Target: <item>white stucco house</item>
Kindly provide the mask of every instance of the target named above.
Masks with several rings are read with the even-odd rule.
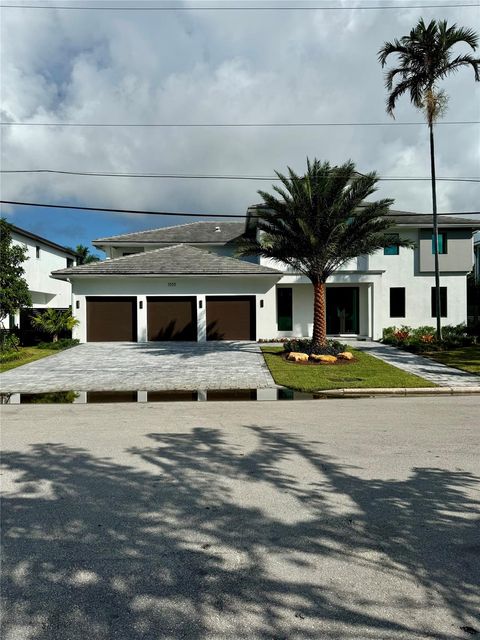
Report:
[[[53,271],[53,279],[72,283],[72,310],[80,322],[73,335],[83,341],[128,341],[139,342],[163,340],[253,340],[312,335],[313,297],[312,286],[306,277],[290,270],[284,265],[256,258],[240,259],[235,257],[235,240],[254,225],[255,207],[250,207],[245,222],[198,222],[97,239],[92,244],[106,253],[107,259],[101,262]],[[361,256],[343,265],[327,282],[327,332],[332,336],[381,339],[384,327],[405,324],[416,326],[434,325],[434,290],[431,216],[391,211],[392,232],[413,240],[417,246],[413,250],[392,246],[371,256]],[[440,231],[441,305],[445,325],[466,322],[466,277],[473,265],[473,233],[479,222],[452,217],[442,217]]]
[[[32,308],[41,309],[50,307],[54,308],[65,309],[71,305],[72,286],[68,281],[51,278],[51,271],[72,267],[76,264],[76,253],[69,249],[19,227],[10,224],[13,244],[20,245],[26,248],[26,259],[23,265],[25,272],[24,277],[28,285],[32,301]],[[27,321],[30,309],[17,313],[12,320],[16,326],[20,326],[23,320]],[[9,318],[5,324],[9,327]]]

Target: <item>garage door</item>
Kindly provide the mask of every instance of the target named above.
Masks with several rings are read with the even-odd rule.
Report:
[[[206,298],[207,332],[207,340],[256,340],[255,327],[255,296],[212,296]]]
[[[149,341],[197,341],[197,328],[196,297],[178,297],[147,297],[147,314],[148,336]]]
[[[122,342],[126,341],[131,342],[137,342],[137,325],[136,298],[120,297],[89,297],[87,300],[87,341],[92,342],[115,341]]]

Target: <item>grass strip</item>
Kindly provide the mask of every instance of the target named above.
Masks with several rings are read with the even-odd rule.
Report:
[[[433,353],[423,354],[432,359],[443,364],[474,374],[480,374],[480,345],[475,345],[451,350],[434,352]]]

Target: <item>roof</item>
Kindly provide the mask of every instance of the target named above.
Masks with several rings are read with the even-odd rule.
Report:
[[[421,227],[430,228],[433,226],[433,216],[428,214],[418,214],[406,212],[391,210],[388,217],[392,218],[397,226]],[[480,228],[480,220],[477,220],[440,214],[438,217],[438,223],[439,227],[446,227],[450,226],[457,227],[465,227],[475,229]]]
[[[282,274],[278,270],[234,258],[222,256],[187,245],[179,244],[127,256],[63,269],[52,272],[52,276],[59,279],[64,279],[71,276],[85,276],[158,275],[203,275],[207,276],[232,275],[271,275]]]
[[[30,239],[36,242],[41,243],[64,253],[66,253],[74,257],[78,254],[72,249],[63,246],[53,242],[43,237],[21,228],[8,222],[12,232]]]
[[[102,238],[92,241],[95,246],[99,245],[117,243],[151,243],[155,244],[164,243],[174,244],[181,243],[205,243],[210,244],[219,243],[224,244],[232,241],[242,235],[245,230],[245,222],[196,221],[198,222],[159,228]]]
[[[433,216],[430,214],[416,213],[390,209],[388,217],[392,219],[396,225],[400,226],[422,228],[431,228],[433,225]],[[438,214],[438,221],[439,227],[445,227],[449,226],[460,227],[475,229],[480,229],[480,219],[476,219],[464,217],[458,217],[442,214]],[[264,204],[257,204],[249,207],[251,215],[255,209],[265,209],[268,207]],[[480,212],[475,212],[470,215],[480,215]],[[361,207],[366,205],[359,205]]]

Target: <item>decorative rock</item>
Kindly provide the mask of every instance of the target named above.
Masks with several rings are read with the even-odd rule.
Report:
[[[308,361],[308,354],[297,352],[290,352],[287,357],[287,361],[288,360],[296,362],[303,362]]]
[[[313,360],[325,363],[334,363],[338,360],[335,356],[329,355],[321,355],[311,354],[310,357]]]
[[[338,358],[346,360],[353,360],[354,358],[353,354],[350,352],[342,352],[337,355]]]

